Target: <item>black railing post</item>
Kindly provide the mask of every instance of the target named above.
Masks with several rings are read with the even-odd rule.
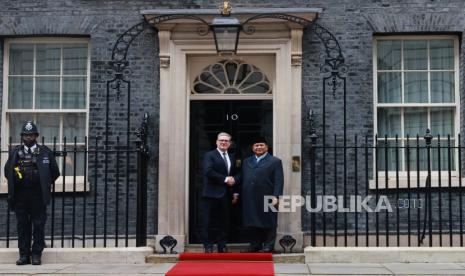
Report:
[[[316,129],[312,128],[310,136],[311,142],[310,147],[311,169],[310,167],[311,173],[311,204],[312,210],[316,210],[316,178],[315,174],[316,170],[316,155],[316,149],[315,149],[317,141],[318,136],[316,135],[315,130]],[[311,244],[312,246],[316,246],[316,224],[315,211],[311,211]]]
[[[431,169],[432,171],[431,164],[431,145],[433,137],[431,133],[430,129],[427,129],[424,137],[426,145],[427,153],[427,168],[428,174],[426,184],[426,192],[427,194],[425,198],[429,199],[428,200],[427,209],[428,207],[428,219],[429,239],[429,246],[432,247],[432,199],[431,192],[432,194],[431,185]]]
[[[148,128],[148,115],[149,114],[145,113],[141,125],[136,134],[138,138],[136,142],[137,150],[137,206],[136,229],[136,246],[138,247],[147,245],[147,178],[148,156],[149,158],[147,142]]]

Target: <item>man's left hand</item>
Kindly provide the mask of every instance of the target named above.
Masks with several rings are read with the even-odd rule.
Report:
[[[232,203],[234,205],[238,203],[239,199],[239,195],[238,194],[234,194],[233,196]]]
[[[275,206],[278,204],[279,200],[277,197],[273,197],[272,200],[272,205]]]

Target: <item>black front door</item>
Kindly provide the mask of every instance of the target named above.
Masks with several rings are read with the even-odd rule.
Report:
[[[266,138],[270,146],[270,152],[272,152],[273,123],[272,100],[230,100],[214,101],[207,100],[203,101],[191,101],[190,106],[190,140],[189,173],[189,244],[200,243],[199,233],[200,221],[200,207],[201,194],[203,186],[203,174],[202,163],[203,155],[208,151],[216,148],[216,139],[219,132],[226,132],[232,135],[232,142],[229,152],[235,155],[236,160],[235,165],[240,168],[242,159],[251,155],[251,142],[253,138],[261,136]],[[229,238],[229,243],[245,242],[245,238],[241,220],[241,205],[240,203],[232,207],[231,218],[231,226]]]

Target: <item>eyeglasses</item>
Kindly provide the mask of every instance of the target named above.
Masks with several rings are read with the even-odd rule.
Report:
[[[218,140],[216,141],[223,142],[230,142],[230,140],[226,140],[224,139],[222,140]]]

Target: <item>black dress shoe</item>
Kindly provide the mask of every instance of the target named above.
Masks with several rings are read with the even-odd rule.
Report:
[[[204,247],[204,253],[213,253],[213,248],[211,247]]]
[[[218,253],[227,253],[229,252],[226,246],[218,246]]]
[[[41,265],[41,255],[32,255],[32,265]]]
[[[31,262],[30,257],[25,255],[23,255],[16,261],[16,265],[23,265],[30,264]]]
[[[242,253],[256,253],[260,251],[261,250],[260,248],[252,247],[248,247],[247,249],[239,251]]]

